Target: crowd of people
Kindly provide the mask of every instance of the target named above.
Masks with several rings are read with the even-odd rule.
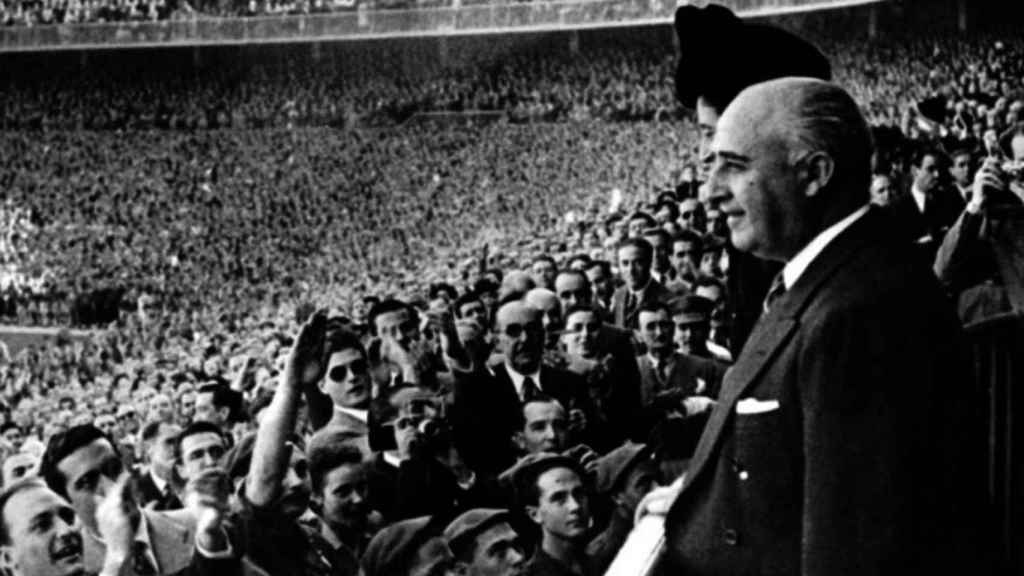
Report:
[[[697,144],[701,130],[675,100],[672,57],[620,50],[585,59],[514,60],[480,71],[438,71],[426,82],[367,79],[349,83],[300,66],[286,78],[250,72],[219,82],[141,78],[124,84],[64,78],[4,85],[0,214],[1,316],[15,325],[97,327],[86,337],[60,331],[54,342],[0,357],[3,483],[20,495],[54,493],[69,500],[85,530],[68,553],[99,573],[106,557],[130,555],[135,574],[217,571],[225,547],[248,574],[448,574],[463,565],[473,574],[513,574],[525,564],[577,562],[574,573],[601,574],[624,541],[642,496],[685,470],[730,364],[740,355],[746,335],[731,277],[743,257],[732,247],[726,215],[707,194]],[[837,83],[848,88],[875,129],[872,200],[901,221],[907,239],[957,302],[964,323],[1009,311],[1013,290],[1003,256],[976,256],[1014,241],[992,235],[993,206],[1018,205],[1024,197],[1023,44],[989,37],[883,43],[875,50],[825,43]],[[152,554],[112,553],[119,516],[112,509],[147,523]],[[418,111],[499,111],[496,122],[393,125]],[[206,520],[180,553],[165,552],[179,509]],[[12,545],[11,501],[0,499],[0,546]],[[120,500],[96,510],[94,498]]]

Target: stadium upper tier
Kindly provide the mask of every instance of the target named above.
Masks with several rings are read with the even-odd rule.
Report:
[[[469,34],[495,32],[540,31],[670,22],[677,0],[574,0],[513,2],[477,0],[405,0],[361,3],[357,0],[195,0],[195,7],[186,0],[0,0],[0,51],[15,51],[179,45],[210,45]],[[760,16],[870,4],[883,0],[718,0],[743,16]]]

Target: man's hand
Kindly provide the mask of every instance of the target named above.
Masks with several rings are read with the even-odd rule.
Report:
[[[682,399],[682,402],[686,415],[690,416],[708,411],[716,404],[716,401],[711,398],[704,396],[693,396]]]
[[[316,385],[323,377],[326,369],[327,360],[326,353],[326,335],[327,319],[325,310],[318,310],[303,326],[289,354],[284,371],[285,382],[293,385],[297,384],[303,387]]]
[[[685,473],[669,486],[656,488],[647,494],[641,501],[636,510],[634,520],[634,524],[638,523],[643,516],[653,515],[665,516],[675,500],[681,491],[686,476]]]
[[[585,444],[580,444],[564,452],[563,455],[578,461],[587,473],[592,474],[596,473],[600,457],[595,451]]]
[[[229,499],[231,491],[231,484],[225,472],[220,469],[209,469],[190,480],[185,489],[184,506],[196,520],[196,543],[204,552],[215,553],[224,551],[229,548],[228,538],[223,526],[224,519],[229,509]]]
[[[966,208],[967,211],[973,214],[979,214],[986,208],[989,200],[989,194],[993,191],[1004,191],[1007,187],[997,159],[993,158],[988,158],[976,174],[973,182],[971,199]]]
[[[105,497],[95,496],[97,525],[101,536],[106,545],[106,556],[104,560],[104,574],[116,574],[122,565],[130,556],[135,533],[133,520],[139,513],[132,494],[131,477],[128,472],[123,472],[112,487],[108,491]]]

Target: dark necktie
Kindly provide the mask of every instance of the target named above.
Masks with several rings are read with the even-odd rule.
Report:
[[[763,304],[763,312],[766,316],[774,304],[786,291],[783,272],[781,270],[774,278],[766,295]]]
[[[540,396],[540,390],[532,378],[528,376],[523,379],[522,388],[522,399],[523,403],[530,402]]]
[[[139,576],[155,576],[158,572],[148,553],[149,547],[145,542],[137,541],[132,544],[132,564],[133,572]]]

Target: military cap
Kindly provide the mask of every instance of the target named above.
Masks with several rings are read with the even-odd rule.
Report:
[[[692,295],[686,295],[674,301],[671,310],[673,318],[682,316],[682,323],[692,323],[709,322],[714,305],[711,300],[700,296]]]
[[[650,458],[651,452],[645,444],[628,442],[598,459],[595,487],[596,492],[602,494],[611,494],[616,488],[622,479],[627,476],[631,469],[637,464]]]
[[[492,527],[502,522],[508,522],[511,516],[507,510],[478,508],[467,511],[456,518],[443,530],[443,537],[454,554],[458,556],[467,549],[477,536]]]
[[[727,8],[713,4],[703,8],[689,5],[678,7],[675,16],[675,27],[679,42],[681,56],[678,63],[675,80],[676,96],[685,107],[694,108],[699,97],[704,96],[719,106],[725,106],[744,89],[758,83],[787,76],[800,76],[831,80],[831,68],[826,57],[812,44],[782,29],[768,25],[745,23]]]

